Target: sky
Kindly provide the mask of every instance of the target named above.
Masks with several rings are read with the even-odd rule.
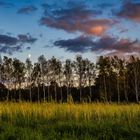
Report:
[[[32,61],[36,61],[39,56],[43,54],[48,58],[54,57],[64,60],[67,58],[74,59],[77,54],[79,54],[91,60],[97,59],[101,55],[106,55],[110,56],[117,55],[121,57],[126,57],[130,55],[135,55],[139,56],[140,52],[140,0],[60,0],[0,0],[0,52],[1,56],[5,55],[13,58],[16,57],[24,62],[30,53]]]

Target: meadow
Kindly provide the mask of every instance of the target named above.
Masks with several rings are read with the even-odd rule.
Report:
[[[2,102],[0,105],[0,140],[105,140],[116,140],[123,139],[130,140],[139,140],[140,136],[140,105],[136,104],[119,104],[95,103],[89,104],[83,103],[83,104],[53,103],[31,103],[23,102],[19,103],[7,102]]]

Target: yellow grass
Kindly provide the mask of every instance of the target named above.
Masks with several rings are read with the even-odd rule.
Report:
[[[5,103],[0,103],[0,114],[7,114],[11,117],[19,113],[24,116],[29,117],[33,115],[37,117],[42,117],[47,119],[48,120],[54,118],[56,118],[60,120],[66,119],[71,120],[69,119],[76,120],[84,120],[89,121],[95,119],[100,119],[106,117],[119,118],[125,116],[132,119],[140,114],[140,105],[136,104],[131,104],[127,105],[121,104],[123,105],[111,104],[98,103],[88,104],[69,104],[63,103],[65,104],[47,103],[29,103],[25,102],[23,103],[19,103],[3,102]]]
[[[102,139],[139,139],[140,135],[140,105],[136,104],[106,104],[100,103],[86,104],[71,104],[63,103],[65,104],[49,103],[30,103],[24,102],[18,103],[8,102],[0,103],[0,140],[11,139],[15,139],[26,140],[24,139],[31,140],[50,140],[55,139],[62,140],[60,139],[84,140],[91,139],[89,140]]]

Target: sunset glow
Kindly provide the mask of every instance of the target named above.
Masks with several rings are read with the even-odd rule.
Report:
[[[101,36],[105,31],[106,27],[100,26],[95,26],[97,27],[92,27],[90,31],[92,32],[90,33],[98,36]]]

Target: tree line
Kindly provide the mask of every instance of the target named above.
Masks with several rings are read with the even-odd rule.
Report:
[[[6,56],[0,59],[0,100],[3,101],[22,101],[43,101],[68,102],[91,102],[95,101],[112,102],[139,102],[140,94],[140,61],[139,57],[131,56],[125,59],[117,56],[111,56],[113,57],[105,56],[100,56],[96,62],[93,62],[86,58],[84,58],[80,55],[76,56],[76,59],[74,60],[67,59],[63,62],[58,59],[54,57],[48,59],[42,54],[38,59],[38,61],[34,63],[28,57],[25,63],[16,58],[10,58]]]

